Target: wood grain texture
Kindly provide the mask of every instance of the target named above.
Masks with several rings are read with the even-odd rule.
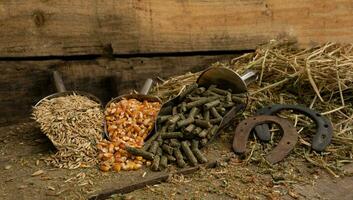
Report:
[[[353,42],[353,2],[349,0],[219,0],[167,0],[163,1],[155,0],[128,0],[124,1],[102,0],[29,0],[25,1],[9,0],[1,0],[0,5],[0,57],[45,56],[79,55],[112,53],[117,54],[205,51],[254,49],[258,45],[274,38],[288,37],[297,39],[304,46],[328,41],[345,42]]]
[[[57,70],[62,73],[67,90],[76,90],[85,91],[93,94],[100,98],[104,102],[109,101],[112,97],[116,96],[115,87],[111,82],[115,72],[121,73],[121,82],[119,86],[120,92],[124,93],[141,87],[146,79],[159,77],[164,78],[171,76],[185,73],[189,71],[198,71],[209,67],[211,63],[218,61],[228,61],[236,55],[219,55],[217,56],[195,56],[173,57],[160,57],[144,58],[140,57],[134,58],[120,58],[113,60],[101,59],[82,61],[63,61],[59,60],[45,61],[0,61],[0,125],[10,123],[26,120],[28,121],[32,106],[42,98],[55,92],[54,86],[51,81],[52,71]]]

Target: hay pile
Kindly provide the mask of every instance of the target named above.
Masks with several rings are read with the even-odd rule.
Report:
[[[50,156],[46,161],[47,164],[51,164],[57,167],[62,168],[74,169],[80,167],[90,167],[96,165],[98,162],[97,157],[98,153],[96,146],[97,142],[102,140],[103,126],[103,112],[100,105],[86,97],[78,95],[69,95],[64,97],[58,97],[44,101],[33,109],[33,118],[39,123],[41,130],[51,141],[58,150],[55,154]]]
[[[260,74],[259,80],[249,86],[250,102],[247,109],[243,114],[244,118],[252,116],[257,109],[267,105],[276,103],[295,104],[302,104],[314,109],[331,119],[334,127],[334,134],[332,142],[325,151],[321,153],[313,152],[310,148],[311,139],[314,133],[314,124],[306,118],[300,115],[294,115],[292,114],[288,117],[293,120],[300,135],[299,141],[295,149],[287,160],[305,160],[312,165],[326,169],[329,173],[336,177],[345,174],[341,167],[345,164],[352,162],[353,154],[353,133],[352,129],[353,117],[353,108],[352,104],[353,94],[353,45],[343,45],[331,43],[304,50],[297,48],[295,44],[291,43],[279,43],[274,41],[266,45],[260,47],[253,53],[248,53],[233,59],[228,63],[215,63],[214,66],[219,66],[228,67],[241,74],[247,69],[259,70]],[[156,86],[152,91],[157,95],[166,100],[177,94],[186,85],[195,81],[200,73],[189,73],[184,75],[171,78]],[[268,163],[264,163],[263,157],[276,141],[272,141],[269,145],[257,143],[256,140],[251,143],[252,152],[246,160],[250,162],[257,163],[259,166],[270,167]],[[284,165],[282,161],[279,165]]]

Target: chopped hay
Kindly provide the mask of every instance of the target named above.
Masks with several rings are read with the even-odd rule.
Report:
[[[51,141],[58,150],[55,154],[46,159],[47,164],[51,164],[57,167],[62,168],[74,169],[80,167],[90,167],[98,164],[96,144],[102,140],[103,126],[103,112],[100,105],[86,97],[78,95],[69,95],[64,97],[58,97],[51,99],[47,99],[33,109],[33,118],[39,123],[41,130]]]
[[[249,86],[250,101],[247,109],[243,114],[244,118],[252,116],[257,109],[274,103],[289,104],[300,104],[314,109],[331,119],[334,127],[334,134],[331,145],[325,151],[320,153],[312,151],[310,147],[310,142],[315,130],[313,122],[302,116],[291,114],[287,117],[295,122],[300,138],[296,147],[289,157],[275,166],[266,163],[264,156],[276,143],[276,137],[268,144],[262,144],[253,141],[248,148],[252,150],[252,154],[246,160],[250,163],[255,163],[263,167],[283,168],[287,165],[295,165],[295,161],[305,160],[312,165],[322,168],[335,177],[345,174],[341,167],[345,164],[353,162],[353,130],[352,126],[353,120],[353,108],[352,104],[353,96],[353,45],[349,44],[345,45],[331,43],[303,50],[298,48],[292,43],[282,43],[273,41],[268,44],[260,47],[253,53],[248,53],[233,59],[228,63],[216,63],[212,66],[221,66],[230,68],[241,74],[248,69],[258,70],[260,74],[258,81]],[[195,82],[201,72],[191,73],[171,78],[153,88],[153,93],[165,101],[178,94],[185,85]]]

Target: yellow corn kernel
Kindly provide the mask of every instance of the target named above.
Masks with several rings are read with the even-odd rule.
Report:
[[[150,166],[151,165],[151,161],[147,161],[146,164],[146,166]]]
[[[142,165],[144,163],[142,161],[136,160],[135,163],[138,164]]]
[[[143,166],[140,164],[135,164],[134,166],[134,170],[137,170],[141,168]]]
[[[100,165],[100,170],[104,172],[106,172],[110,170],[111,166],[105,164],[101,164],[103,165]]]
[[[108,160],[113,157],[113,154],[111,153],[104,153],[102,157],[102,160]]]
[[[122,168],[120,163],[116,163],[113,165],[113,169],[117,172],[119,172],[121,169]]]
[[[108,148],[108,152],[113,153],[114,151],[114,144],[110,143]]]
[[[126,171],[127,169],[128,171],[128,166],[124,163],[121,164],[121,169]]]

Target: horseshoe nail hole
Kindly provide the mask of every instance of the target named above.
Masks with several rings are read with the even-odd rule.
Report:
[[[321,117],[321,114],[319,113],[317,113],[316,116]]]
[[[247,125],[246,121],[244,124],[245,125]]]
[[[288,146],[290,143],[291,142],[287,142]]]
[[[329,127],[328,124],[325,124],[324,127],[327,128]]]
[[[273,107],[269,106],[266,108],[270,109]]]
[[[256,118],[253,118],[253,120],[256,120]]]
[[[323,140],[326,139],[326,135],[322,135],[321,137]]]
[[[240,132],[243,132],[243,129],[240,129]]]

